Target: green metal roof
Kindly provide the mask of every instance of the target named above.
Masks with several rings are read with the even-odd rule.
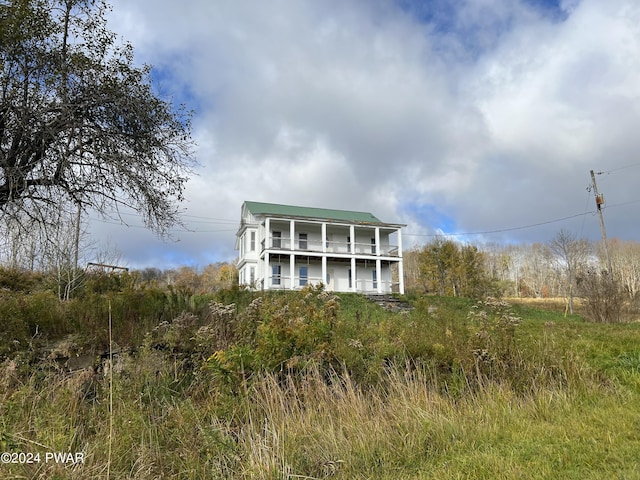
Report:
[[[371,213],[363,212],[305,207],[247,201],[244,203],[253,215],[267,215],[287,217],[301,217],[326,220],[335,220],[356,223],[383,223]]]

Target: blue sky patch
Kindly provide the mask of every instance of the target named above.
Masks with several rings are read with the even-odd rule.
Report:
[[[429,204],[414,204],[406,204],[401,210],[402,213],[411,217],[419,224],[428,226],[435,234],[441,231],[445,233],[455,233],[457,222],[452,216],[444,212],[437,206]]]

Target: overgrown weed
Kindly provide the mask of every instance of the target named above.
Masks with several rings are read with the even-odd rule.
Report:
[[[77,467],[3,465],[2,475],[18,477],[84,479],[103,478],[108,452],[110,414],[113,419],[112,478],[346,478],[544,478],[584,476],[587,463],[593,476],[612,477],[631,474],[640,444],[636,434],[640,408],[636,339],[640,334],[633,325],[595,325],[560,319],[530,320],[504,303],[492,300],[479,303],[431,297],[419,300],[410,314],[389,313],[357,296],[335,296],[316,288],[290,293],[231,292],[225,304],[220,295],[203,310],[182,312],[167,320],[155,306],[141,323],[144,332],[124,333],[122,338],[141,338],[132,350],[117,352],[113,365],[99,359],[94,369],[69,372],[52,363],[39,365],[38,371],[23,369],[13,357],[0,363],[0,443],[7,451],[84,451],[88,460]],[[114,392],[114,411],[109,412],[109,387]],[[131,305],[124,318],[144,309]]]

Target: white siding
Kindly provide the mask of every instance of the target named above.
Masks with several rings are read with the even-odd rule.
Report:
[[[349,285],[349,271],[354,260],[356,265],[352,280],[359,292],[375,292],[372,272],[376,271],[376,261],[381,262],[376,279],[382,292],[391,292],[391,265],[402,262],[401,249],[394,245],[400,227],[386,224],[365,225],[309,219],[309,220],[254,216],[243,207],[243,215],[237,244],[240,254],[238,261],[241,282],[247,285],[251,284],[251,268],[253,268],[256,288],[300,289],[300,266],[307,266],[307,284],[327,283],[327,277],[323,278],[322,267],[323,257],[326,262],[326,273],[331,276],[328,288],[338,291],[354,291]],[[281,279],[279,285],[273,285],[271,277],[273,264],[281,264]],[[273,243],[273,232],[280,232],[279,242]],[[380,241],[372,247],[372,238]],[[324,239],[322,231],[327,231]]]

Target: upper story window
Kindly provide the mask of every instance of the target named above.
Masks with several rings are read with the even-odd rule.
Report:
[[[275,248],[281,248],[282,244],[282,232],[280,231],[273,231],[272,234],[272,247]]]
[[[251,231],[250,234],[250,251],[255,251],[256,249],[256,233],[255,231]]]
[[[376,245],[375,238],[371,238],[371,254],[376,254]]]
[[[308,248],[308,234],[306,233],[299,233],[299,237],[298,248],[301,250],[307,250]]]

